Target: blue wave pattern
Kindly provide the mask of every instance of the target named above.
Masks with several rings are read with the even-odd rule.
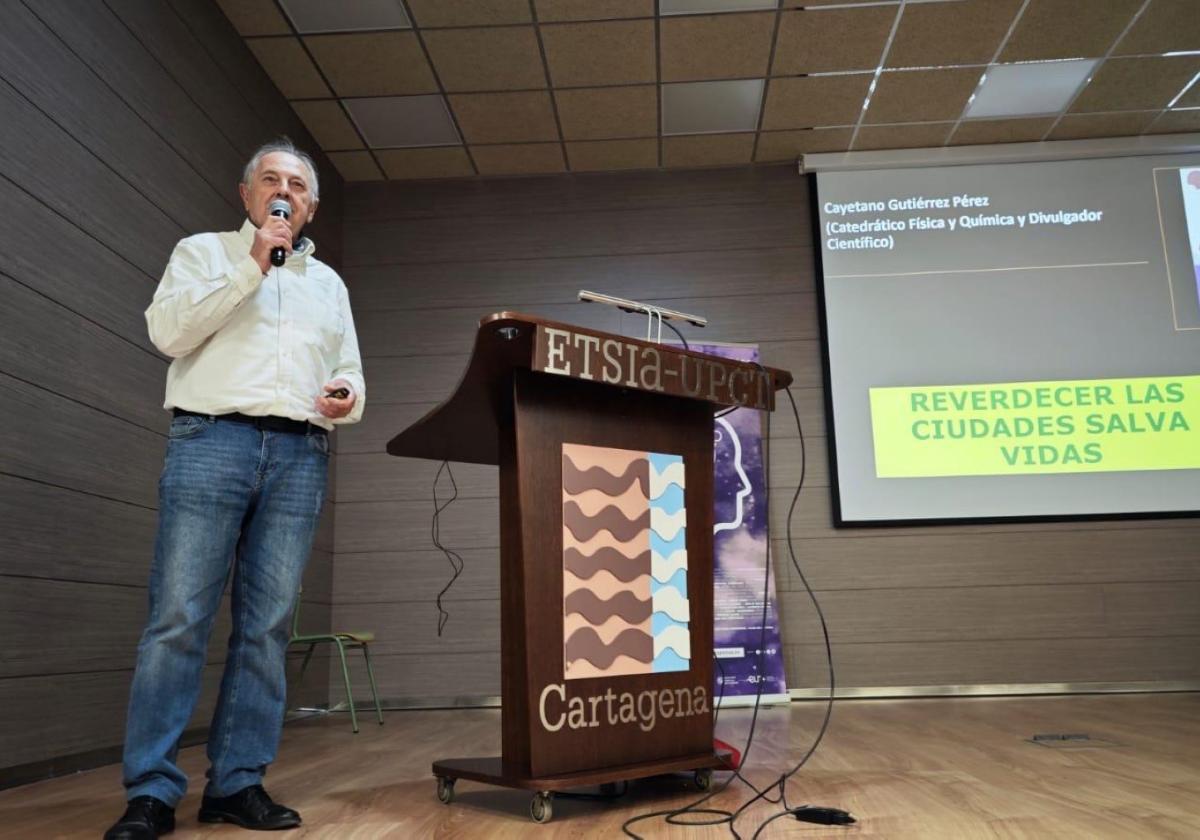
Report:
[[[652,668],[653,673],[660,673],[686,671],[690,670],[690,660],[682,657],[675,653],[674,648],[667,648],[654,658]]]
[[[687,568],[678,569],[667,581],[660,581],[656,578],[651,578],[651,594],[653,595],[665,588],[675,588],[683,597],[687,598]]]
[[[663,612],[655,612],[652,617],[652,635],[656,636],[671,627],[679,627],[684,629],[688,629],[688,623],[677,621],[671,618]]]
[[[669,558],[671,554],[678,550],[685,549],[686,545],[686,528],[682,528],[674,538],[668,541],[658,536],[656,532],[651,530],[649,535],[651,551],[658,554],[664,560]]]
[[[670,483],[663,490],[659,496],[651,500],[652,507],[656,507],[669,515],[673,515],[684,507],[684,491],[677,483]]]
[[[678,481],[670,480],[650,499],[651,529],[649,534],[652,559],[656,556],[660,563],[676,552],[684,551],[684,564],[665,582],[652,577],[650,583],[653,606],[652,633],[656,642],[655,649],[660,653],[653,659],[652,670],[655,674],[690,670],[690,650],[678,651],[672,646],[664,646],[661,637],[669,631],[677,638],[679,629],[688,630],[690,613],[672,618],[667,611],[668,604],[677,605],[681,598],[686,605],[687,591],[686,526],[681,528],[669,540],[663,538],[653,524],[668,517],[686,516],[684,487]],[[671,471],[682,476],[683,456],[658,453],[647,453],[651,470],[661,478]]]

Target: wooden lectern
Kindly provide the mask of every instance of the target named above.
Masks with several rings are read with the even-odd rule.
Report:
[[[773,410],[775,390],[792,382],[788,372],[506,312],[481,319],[469,365],[452,397],[388,442],[391,455],[500,466],[502,757],[439,760],[433,764],[440,800],[450,802],[458,778],[535,791],[530,813],[538,823],[550,819],[553,791],[689,770],[703,790],[722,761],[713,750],[713,411],[731,405]]]

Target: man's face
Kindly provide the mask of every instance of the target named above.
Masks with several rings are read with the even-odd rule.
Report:
[[[292,207],[290,222],[293,238],[297,238],[304,226],[312,220],[318,203],[312,196],[307,167],[296,156],[283,152],[272,152],[262,158],[248,185],[244,184],[238,186],[248,218],[257,226],[261,226],[269,214],[269,205],[276,199],[286,200]]]

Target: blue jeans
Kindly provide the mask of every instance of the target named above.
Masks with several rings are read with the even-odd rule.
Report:
[[[176,764],[179,739],[195,709],[212,625],[231,573],[232,633],[207,747],[210,764],[206,795],[227,796],[260,781],[277,750],[286,702],[285,655],[290,633],[290,618],[313,541],[324,496],[328,463],[328,436],[265,431],[234,421],[184,416],[172,420],[159,492],[158,528],[149,586],[149,617],[139,646],[129,705],[124,752],[124,782],[128,798],[149,794],[174,807],[184,795],[188,779]]]

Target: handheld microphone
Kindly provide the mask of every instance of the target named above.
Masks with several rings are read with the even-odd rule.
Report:
[[[269,215],[273,216],[280,217],[286,220],[290,220],[291,210],[290,202],[280,199],[276,199],[269,204]],[[276,247],[272,249],[270,256],[270,261],[272,265],[278,267],[283,265],[286,259],[286,250],[282,247]]]

